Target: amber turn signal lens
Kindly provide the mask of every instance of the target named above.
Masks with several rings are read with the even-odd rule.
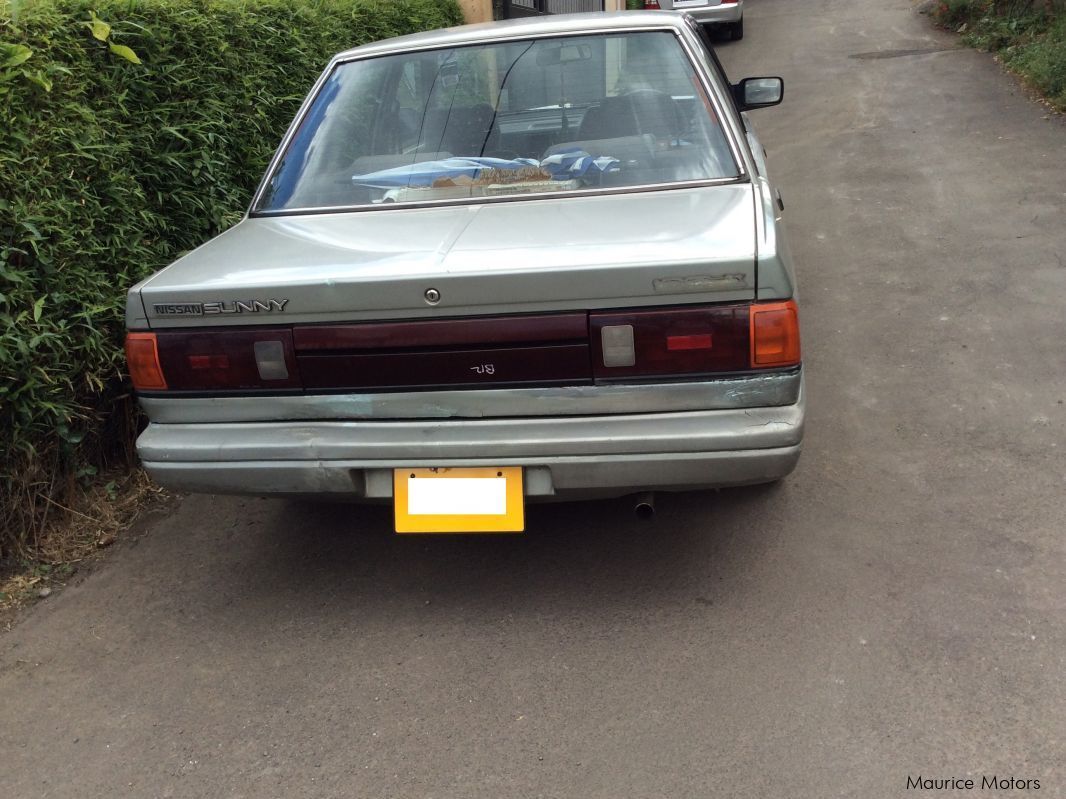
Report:
[[[794,299],[786,302],[758,303],[752,305],[750,310],[751,342],[751,368],[781,367],[798,365],[801,361],[800,339],[797,307]]]
[[[128,368],[134,388],[138,390],[160,390],[167,389],[167,384],[163,374],[159,359],[156,336],[154,333],[128,333],[125,346]]]

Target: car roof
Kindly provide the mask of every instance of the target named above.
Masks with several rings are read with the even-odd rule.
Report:
[[[443,48],[483,43],[492,41],[618,30],[647,29],[667,29],[684,30],[688,24],[683,13],[666,11],[627,11],[623,12],[601,12],[536,16],[506,21],[466,25],[397,37],[357,47],[338,54],[334,59],[340,61],[414,50]]]

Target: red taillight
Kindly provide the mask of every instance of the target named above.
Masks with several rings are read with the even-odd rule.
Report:
[[[128,334],[126,348],[130,374],[137,391],[234,391],[429,388],[449,386],[475,388],[501,385],[556,384],[687,378],[797,366],[800,362],[799,328],[795,301],[762,303],[740,303],[509,317],[297,327],[178,329]]]
[[[645,10],[660,10],[660,3],[656,0],[644,0],[644,6]]]
[[[672,351],[685,350],[707,350],[712,349],[713,343],[713,339],[710,333],[705,334],[683,335],[667,336],[667,349]]]
[[[128,333],[126,338],[125,347],[128,369],[134,388],[138,390],[165,390],[168,386],[161,366],[158,352],[156,335],[152,333]]]
[[[795,301],[766,303],[745,303],[649,310],[595,312],[590,315],[595,380],[691,376],[794,366],[800,363],[798,320]]]
[[[261,328],[257,329],[167,330],[153,334],[159,365],[168,378],[162,385],[134,384],[140,390],[182,390],[191,391],[289,389],[301,387],[293,347],[291,329]]]
[[[601,379],[688,375],[748,370],[749,366],[749,325],[747,304],[595,313],[590,314],[595,379]]]
[[[752,304],[750,321],[751,331],[751,368],[781,367],[798,365],[801,360],[801,354],[797,306],[793,299],[786,302]]]
[[[189,355],[187,358],[189,367],[194,370],[199,370],[218,369],[225,370],[229,369],[229,359],[227,355]]]

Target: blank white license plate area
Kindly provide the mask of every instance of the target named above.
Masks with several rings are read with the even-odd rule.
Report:
[[[483,478],[408,478],[407,479],[408,493],[408,515],[502,515],[507,513],[507,481],[505,477]]]

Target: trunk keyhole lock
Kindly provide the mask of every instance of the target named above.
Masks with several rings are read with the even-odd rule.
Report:
[[[426,302],[431,305],[436,305],[441,300],[441,294],[436,288],[429,288],[424,293],[424,297]]]

